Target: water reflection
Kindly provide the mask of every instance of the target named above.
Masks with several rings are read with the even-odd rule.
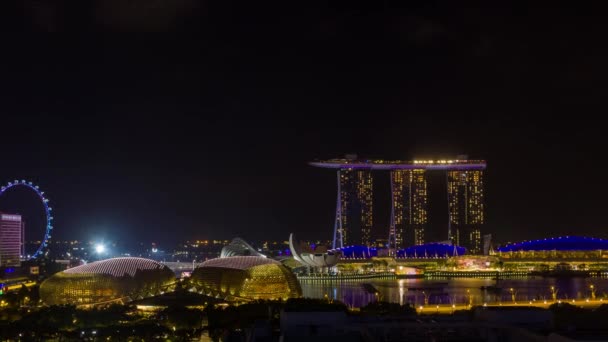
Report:
[[[305,282],[301,283],[304,297],[323,298],[326,294],[329,298],[340,300],[352,307],[360,307],[378,299],[401,304],[423,305],[427,296],[429,304],[447,304],[464,305],[471,301],[473,305],[480,305],[484,303],[521,302],[552,300],[551,287],[555,288],[558,299],[565,300],[575,299],[580,300],[591,298],[591,285],[593,284],[598,299],[606,297],[608,292],[608,279],[604,278],[539,278],[494,280],[490,279],[466,278],[440,280],[436,279],[415,279],[350,281],[338,283],[325,283]],[[371,284],[379,293],[379,297],[365,290],[362,284]]]

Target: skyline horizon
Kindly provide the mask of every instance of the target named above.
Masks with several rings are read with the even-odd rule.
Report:
[[[582,236],[604,238],[603,236],[591,234],[556,234],[533,238],[529,238],[523,237],[518,240],[510,239],[506,239],[499,241],[495,240],[493,232],[484,232],[484,234],[488,233],[493,235],[493,242],[502,244],[513,243],[538,239],[548,238],[562,236]],[[229,240],[237,236],[246,236],[243,234],[237,234],[233,236],[223,235],[207,235],[213,237],[205,238],[192,234],[190,238],[183,238],[180,240],[172,240],[172,244],[190,240],[214,239]],[[381,226],[375,223],[374,225],[374,229],[376,237],[374,241],[382,240],[384,239],[379,232],[388,231],[388,226]],[[287,241],[281,237],[276,236],[275,238],[267,239],[262,239],[249,236],[247,241],[255,241],[257,242],[265,240],[280,241]],[[306,237],[305,241],[325,241],[325,238],[313,237]],[[161,237],[159,238],[146,240],[146,243],[154,243],[164,239]],[[433,243],[445,241],[447,239],[434,239],[428,242]],[[377,171],[374,173],[380,173],[387,172],[383,170]],[[424,160],[438,160],[440,159],[427,158]],[[410,160],[422,160],[422,158],[413,158]],[[87,239],[83,237],[79,239],[71,239],[74,240],[78,240]],[[481,159],[485,164],[488,160]],[[141,241],[133,241],[131,243],[138,243]],[[329,237],[326,241],[332,241]],[[476,158],[470,160],[478,160]],[[59,239],[65,241],[67,239]],[[326,225],[330,227],[330,224]],[[446,224],[445,228],[447,228]]]

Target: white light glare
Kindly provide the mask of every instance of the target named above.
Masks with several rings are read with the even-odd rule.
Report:
[[[100,254],[104,253],[106,249],[104,245],[102,244],[97,244],[95,247],[95,251],[99,254]]]

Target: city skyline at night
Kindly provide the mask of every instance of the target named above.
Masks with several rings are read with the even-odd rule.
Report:
[[[0,104],[0,341],[129,340],[271,341],[348,340],[382,341],[437,340],[470,341],[608,340],[608,234],[606,82],[608,75],[605,14],[588,3],[542,4],[431,2],[254,2],[181,0],[107,0],[73,1],[25,0],[2,3],[3,43]]]
[[[176,16],[173,21],[159,12],[145,20],[132,22],[108,9],[100,12],[92,4],[68,5],[26,2],[2,24],[12,27],[16,38],[8,42],[3,60],[2,127],[3,164],[1,180],[29,179],[56,197],[56,239],[106,238],[159,240],[203,236],[256,238],[263,234],[279,240],[292,231],[302,239],[330,238],[335,214],[335,174],[312,171],[307,161],[355,153],[366,158],[442,160],[466,153],[472,158],[484,158],[491,167],[484,175],[484,225],[496,241],[513,241],[579,232],[607,238],[604,210],[608,186],[603,180],[605,142],[601,115],[604,99],[601,91],[607,53],[600,47],[605,31],[597,17],[573,16],[570,8],[532,8],[522,16],[486,4],[472,11],[449,3],[438,6],[407,4],[390,10],[379,4],[330,6],[316,3],[305,8],[285,3],[273,9],[268,5],[247,4],[235,11],[232,4],[203,5],[205,11],[161,11]],[[429,173],[425,241],[447,240],[444,184]],[[27,219],[27,235],[34,236],[45,227],[39,206],[28,212],[29,194],[14,193],[0,199],[0,207],[9,212],[21,212]],[[391,197],[382,195],[374,211],[371,238],[388,238]],[[373,184],[375,194],[389,194],[390,181],[383,179]],[[50,39],[47,32],[61,32]]]

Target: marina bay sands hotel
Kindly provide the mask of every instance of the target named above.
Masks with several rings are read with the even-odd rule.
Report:
[[[388,244],[390,249],[396,250],[412,245],[425,244],[425,229],[428,219],[427,172],[439,171],[445,172],[447,180],[448,215],[448,226],[446,238],[456,245],[466,247],[471,254],[481,253],[481,233],[484,223],[484,187],[483,180],[486,162],[482,160],[469,160],[462,156],[454,160],[416,160],[412,161],[360,160],[354,155],[348,155],[343,159],[335,159],[312,162],[308,164],[316,167],[337,169],[337,198],[333,242],[333,248],[359,244],[370,247],[373,218],[373,171],[390,171],[391,206],[390,223],[388,234]]]

